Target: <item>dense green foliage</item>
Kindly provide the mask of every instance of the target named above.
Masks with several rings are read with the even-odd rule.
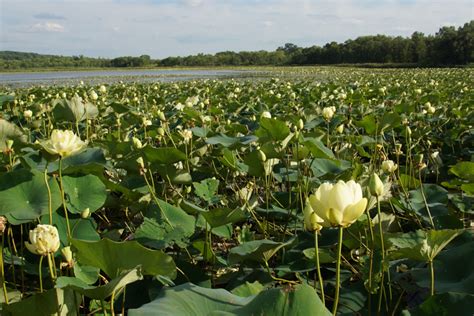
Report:
[[[338,315],[447,315],[454,311],[458,316],[473,314],[474,261],[474,188],[473,71],[469,69],[437,69],[379,70],[309,67],[274,73],[277,78],[257,80],[206,80],[165,83],[156,82],[16,88],[0,87],[0,252],[0,298],[3,315],[50,315],[61,309],[60,315],[96,313],[102,314],[157,315],[328,315],[340,284]],[[365,212],[347,228],[325,227],[314,233],[306,221],[307,198],[324,184],[341,181],[356,180],[368,202]],[[46,258],[24,247],[38,223],[55,225],[61,243]],[[85,142],[80,151],[60,159],[51,148],[53,129],[73,131]],[[378,190],[378,201],[371,193],[369,177],[377,173],[383,185]],[[61,142],[60,150],[66,149],[78,140]]]
[[[120,57],[112,59],[101,59],[89,58],[81,56],[71,57],[44,55],[29,53],[7,52],[0,52],[0,69],[50,68],[55,67],[109,67],[192,66],[244,66],[267,65],[297,65],[320,64],[365,64],[369,63],[412,66],[432,66],[463,65],[474,62],[474,20],[457,29],[453,27],[442,27],[434,36],[416,32],[409,38],[379,35],[375,36],[365,36],[339,43],[334,42],[328,43],[322,47],[318,46],[303,48],[289,43],[271,52],[264,51],[244,52],[237,52],[227,51],[214,54],[201,54],[182,57],[170,57],[160,60],[151,60],[149,55],[143,55],[139,57]]]

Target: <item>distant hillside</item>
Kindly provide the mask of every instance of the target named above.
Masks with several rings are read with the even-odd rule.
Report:
[[[59,56],[9,51],[0,51],[0,70],[47,68],[127,67],[172,66],[228,66],[283,65],[345,64],[368,64],[372,63],[383,64],[426,66],[441,66],[464,65],[474,62],[474,21],[470,21],[459,28],[443,26],[435,35],[426,36],[422,33],[416,32],[409,37],[379,35],[371,36],[362,36],[355,39],[349,39],[343,43],[331,42],[321,46],[302,47],[289,43],[270,52],[266,51],[240,52],[227,51],[214,54],[200,54],[183,57],[170,57],[160,60],[152,60],[147,54],[137,57],[125,56],[112,59],[94,58],[79,56]]]
[[[43,68],[72,68],[95,67],[110,67],[110,59],[92,58],[81,56],[66,56],[48,55],[26,52],[4,51],[0,51],[0,69],[20,69]]]

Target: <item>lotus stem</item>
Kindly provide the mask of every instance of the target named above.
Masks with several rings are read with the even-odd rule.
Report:
[[[48,174],[47,176],[48,170],[48,165],[47,163],[45,168],[44,175],[44,179],[47,190],[48,196],[48,202],[49,220],[49,224],[51,225],[53,224],[52,213],[52,200],[51,191],[48,180]]]
[[[430,266],[431,280],[430,294],[432,297],[435,293],[435,280],[434,267],[433,260],[430,260],[429,263]]]
[[[2,235],[0,249],[0,269],[2,284],[3,292],[4,296],[4,300],[6,304],[9,304],[8,294],[5,281],[5,276],[4,265],[3,254],[4,240],[4,236],[2,232]]]
[[[68,212],[65,199],[65,194],[63,186],[62,173],[62,157],[60,157],[59,160],[59,178],[60,190],[61,198],[65,215],[67,230],[67,235],[69,240],[72,237],[71,232],[69,220],[68,216]]]
[[[115,296],[115,290],[114,290],[111,295],[110,304],[111,315],[114,316],[115,316],[114,306]]]
[[[336,269],[336,279],[335,296],[332,314],[336,316],[339,301],[340,285],[340,274],[341,256],[342,250],[343,230],[343,226],[339,227],[339,236],[338,249],[338,253]]]
[[[51,278],[53,282],[54,283],[55,283],[56,277],[56,275],[53,263],[54,259],[54,254],[52,253],[48,253],[47,255],[48,259],[49,271]]]
[[[43,292],[43,288],[42,275],[42,263],[44,256],[40,256],[39,265],[39,278],[40,288],[40,292]]]
[[[324,305],[325,305],[325,301],[324,286],[320,268],[319,252],[318,239],[318,231],[316,230],[314,231],[315,247],[315,259],[316,263],[317,275],[321,292],[321,299]],[[316,288],[316,284],[315,282],[315,286]]]

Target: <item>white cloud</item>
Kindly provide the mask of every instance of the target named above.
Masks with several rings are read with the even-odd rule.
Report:
[[[184,3],[190,6],[191,6],[195,7],[200,5],[204,3],[204,0],[185,0]]]
[[[459,26],[472,19],[472,0],[380,0],[171,0],[0,0],[2,4],[0,16],[0,48],[7,50],[31,51],[40,53],[110,57],[147,54],[154,58],[231,50],[235,51],[254,50],[273,50],[285,43],[291,42],[299,46],[323,45],[331,41],[341,42],[361,35],[380,34],[409,36],[416,30],[430,35],[436,33],[445,21]]]
[[[265,21],[263,21],[263,25],[268,28],[271,28],[274,24],[274,22],[269,20]]]
[[[53,22],[43,22],[41,23],[37,23],[31,26],[30,31],[35,32],[64,32],[65,30],[64,26],[61,25],[61,24]]]

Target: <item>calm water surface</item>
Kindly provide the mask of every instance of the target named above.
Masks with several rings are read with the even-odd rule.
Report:
[[[169,69],[159,70],[148,69],[144,70],[106,70],[84,71],[62,71],[40,72],[8,73],[0,73],[0,85],[25,86],[43,84],[47,85],[60,84],[76,84],[81,81],[88,83],[96,83],[116,81],[173,81],[199,79],[236,78],[254,77],[258,76],[256,71],[246,70],[208,70],[204,69],[196,70],[185,70]]]

